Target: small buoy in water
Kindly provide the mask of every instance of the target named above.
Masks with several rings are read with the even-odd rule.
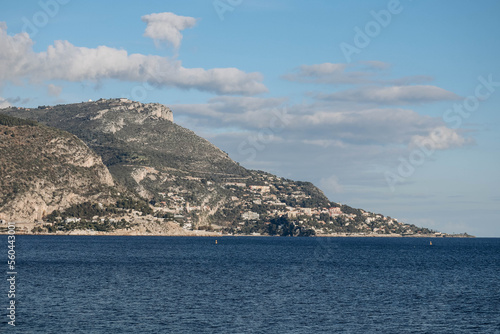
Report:
[[[215,244],[217,244],[217,240],[215,240]]]
[[[430,241],[430,245],[432,245],[432,241]]]

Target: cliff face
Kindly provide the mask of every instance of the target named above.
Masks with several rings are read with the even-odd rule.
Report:
[[[18,125],[12,126],[0,125],[0,187],[2,191],[0,195],[0,219],[16,221],[20,222],[38,220],[53,211],[63,209],[75,204],[90,200],[108,203],[114,196],[114,189],[115,184],[111,175],[99,156],[92,151],[79,139],[73,135],[63,131],[43,126]]]
[[[143,104],[139,102],[133,102],[126,99],[119,99],[112,103],[108,100],[100,100],[94,103],[87,103],[84,112],[89,112],[90,121],[103,120],[103,122],[91,122],[100,125],[99,130],[106,133],[115,133],[121,130],[127,124],[127,120],[139,124],[143,124],[147,119],[162,120],[173,122],[173,113],[169,108],[163,105],[156,103]],[[75,116],[78,117],[82,118],[82,113]],[[50,107],[50,110],[54,111],[54,107]],[[60,109],[55,107],[56,112]],[[94,113],[97,109],[97,114]]]

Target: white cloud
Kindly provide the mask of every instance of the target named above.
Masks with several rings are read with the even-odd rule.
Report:
[[[321,63],[323,64],[306,65],[302,65],[297,68],[295,72],[283,75],[282,78],[286,80],[310,83],[341,84],[356,84],[368,82],[370,78],[373,74],[367,72],[353,71],[346,71],[354,66],[353,65],[342,63]]]
[[[283,98],[270,98],[248,97],[220,96],[209,99],[209,103],[214,106],[220,111],[226,113],[232,113],[241,114],[242,112],[260,110],[264,109],[268,109],[278,107],[284,103],[287,100]]]
[[[180,16],[170,12],[165,12],[163,13],[155,13],[143,16],[141,18],[147,25],[144,36],[149,37],[155,40],[155,43],[166,42],[170,43],[175,49],[179,48],[183,35],[182,37],[181,31],[185,29],[195,27],[197,20],[192,17]]]
[[[401,86],[406,85],[417,84],[421,84],[433,81],[435,79],[431,76],[423,75],[415,75],[413,76],[407,76],[395,79],[384,80],[380,80],[379,83],[383,84]]]
[[[50,95],[56,97],[60,95],[62,91],[62,87],[61,86],[57,86],[53,84],[49,84],[47,87],[49,96]]]
[[[12,105],[5,99],[1,97],[0,98],[0,108],[6,108],[10,106]]]
[[[218,97],[210,99],[207,103],[195,104],[180,104],[170,106],[178,115],[189,121],[187,125],[201,119],[204,127],[218,129],[218,133],[222,133],[227,129],[236,129],[250,133],[270,129],[288,140],[322,148],[342,148],[348,145],[384,145],[407,146],[414,136],[427,136],[432,130],[445,125],[441,118],[422,115],[410,109],[396,108],[376,108],[340,109],[328,102],[307,104],[300,104],[284,106],[286,99],[274,98],[240,97]]]
[[[430,150],[442,150],[454,148],[461,147],[468,144],[472,144],[473,140],[470,138],[466,138],[457,133],[456,129],[452,129],[442,126],[433,129],[426,135],[422,136],[420,135],[416,135],[411,138],[410,147],[424,147]]]
[[[81,81],[97,81],[108,79],[137,82],[149,82],[154,85],[175,87],[183,89],[194,89],[221,94],[232,94],[253,95],[268,91],[259,72],[247,73],[235,68],[216,68],[212,69],[194,68],[185,68],[180,61],[158,56],[138,54],[128,54],[127,51],[103,46],[95,48],[77,47],[67,41],[56,41],[43,52],[33,52],[33,42],[25,32],[12,36],[8,36],[5,25],[0,25],[0,80],[13,82],[20,84],[25,78],[32,82],[39,83],[50,80]]]
[[[0,97],[0,105],[7,106],[24,105],[30,103],[32,99],[30,98],[22,98],[19,96],[15,97],[11,97],[5,98]]]
[[[373,60],[371,61],[361,61],[360,63],[365,65],[369,70],[384,70],[390,68],[391,65],[385,62]]]
[[[394,79],[387,79],[386,77],[389,73],[391,65],[385,62],[372,60],[349,64],[345,63],[327,63],[308,65],[301,65],[292,73],[287,73],[281,77],[286,80],[307,83],[315,83],[337,85],[357,85],[372,84],[385,86],[386,85],[396,85],[400,86],[414,84],[421,84],[427,82],[432,81],[434,77],[423,75],[408,76]]]
[[[327,178],[322,178],[320,181],[320,187],[321,189],[330,193],[340,193],[344,191],[343,187],[340,183],[338,179],[335,175],[333,175]]]
[[[179,115],[186,115],[205,118],[204,122],[209,123],[216,127],[225,124],[247,128],[253,128],[270,127],[272,120],[275,119],[276,126],[280,125],[288,120],[283,118],[287,118],[286,109],[283,105],[287,99],[281,98],[238,97],[226,96],[220,96],[209,99],[208,103],[196,104],[186,104],[172,105],[171,108]]]
[[[297,115],[300,119],[296,126],[314,125],[327,126],[338,125],[342,126],[359,125],[366,129],[373,128],[378,131],[385,130],[392,128],[404,127],[406,131],[410,127],[418,128],[425,127],[436,124],[440,119],[427,116],[423,116],[410,109],[394,108],[375,108],[355,110],[341,110],[339,111],[322,106],[318,109],[311,105],[311,110],[308,114]]]
[[[310,139],[304,139],[302,143],[312,145],[319,146],[324,148],[333,147],[343,147],[347,146],[340,140],[322,139],[308,140]]]
[[[361,103],[371,103],[383,105],[417,104],[440,101],[451,100],[457,100],[461,98],[457,95],[439,87],[428,85],[414,85],[412,86],[401,86],[383,87],[373,86],[363,87],[327,94],[318,94],[316,98],[333,101],[345,101]]]

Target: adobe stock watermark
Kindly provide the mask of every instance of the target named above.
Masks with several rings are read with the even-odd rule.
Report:
[[[212,4],[213,4],[213,7],[217,14],[220,20],[223,21],[225,16],[226,12],[230,12],[234,11],[235,8],[239,6],[243,3],[243,0],[214,0]]]
[[[399,0],[390,0],[387,4],[385,9],[377,11],[373,10],[369,12],[373,19],[367,22],[362,29],[358,26],[354,26],[354,35],[352,44],[345,42],[340,43],[339,46],[347,63],[352,63],[352,55],[361,53],[361,51],[370,45],[371,41],[380,35],[383,29],[388,27],[392,21],[393,16],[400,14],[403,10],[403,7]]]
[[[15,248],[16,238],[15,233],[16,226],[14,222],[8,222],[8,234],[7,243],[8,241],[7,249],[8,247],[7,255],[8,259],[7,264],[7,280],[9,288],[7,292],[8,302],[7,312],[8,324],[11,326],[16,326],[16,278],[17,274],[16,263],[16,252]]]
[[[385,178],[388,186],[393,193],[395,191],[395,187],[398,183],[402,183],[408,178],[412,176],[415,172],[416,168],[422,166],[434,153],[445,135],[444,131],[445,127],[437,129],[431,133],[429,137],[417,143],[417,148],[413,149],[406,158],[399,157],[399,164],[396,171],[385,171]],[[482,76],[478,77],[479,84],[477,84],[474,91],[474,95],[470,95],[463,99],[461,103],[456,103],[450,108],[444,111],[442,118],[450,128],[457,129],[461,127],[464,120],[470,117],[473,113],[477,111],[483,101],[487,100],[496,91],[496,87],[500,87],[500,81],[494,81],[491,73],[486,78]]]
[[[27,33],[32,38],[38,34],[39,30],[46,26],[49,23],[50,19],[55,17],[59,13],[61,6],[68,4],[72,0],[40,0],[38,3],[41,9],[33,14],[33,15],[30,19],[24,16],[22,18],[23,24],[22,31]]]
[[[275,108],[272,111],[272,117],[270,118],[268,126],[259,130],[257,134],[249,135],[247,139],[241,142],[238,147],[238,153],[246,157],[245,162],[254,161],[257,156],[257,153],[264,151],[268,144],[269,144],[274,140],[277,133],[281,132],[284,128],[290,124],[291,120],[291,115],[288,114],[285,106],[281,109]]]

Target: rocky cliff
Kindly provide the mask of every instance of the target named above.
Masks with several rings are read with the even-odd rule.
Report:
[[[31,123],[20,123],[12,125],[13,120],[3,115],[0,118],[0,189],[0,220],[25,221],[41,220],[43,216],[55,210],[63,209],[80,202],[89,200],[109,203],[116,195],[115,184],[111,175],[99,156],[88,148],[86,144],[72,134],[56,129]]]

